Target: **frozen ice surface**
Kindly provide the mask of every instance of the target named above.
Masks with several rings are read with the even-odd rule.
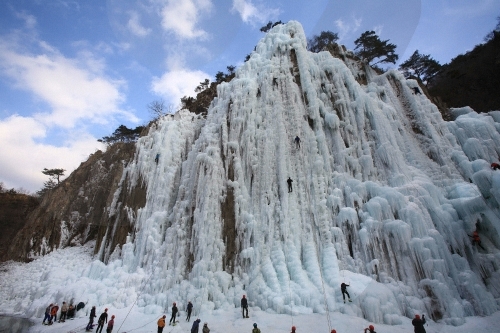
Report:
[[[315,54],[306,51],[306,39],[300,23],[292,22],[274,27],[257,45],[249,60],[237,69],[234,80],[218,85],[218,93],[205,118],[184,110],[159,120],[138,143],[134,161],[126,166],[123,185],[146,187],[146,204],[136,211],[129,209],[133,229],[123,247],[111,249],[105,242],[93,257],[92,246],[57,250],[28,264],[9,263],[1,274],[1,313],[41,318],[48,303],[69,300],[115,309],[120,321],[130,310],[133,318],[128,330],[149,321],[153,331],[157,317],[168,310],[174,300],[182,311],[190,299],[195,306],[195,314],[214,321],[214,332],[250,329],[254,320],[239,320],[240,297],[246,294],[252,311],[267,333],[288,330],[295,321],[300,331],[328,330],[331,322],[336,323],[337,332],[360,331],[370,322],[383,327],[382,332],[398,332],[411,329],[410,318],[425,312],[432,331],[468,332],[477,322],[486,327],[498,318],[500,243],[500,171],[490,170],[490,163],[498,161],[500,143],[497,111],[481,115],[468,108],[454,111],[455,121],[444,122],[436,106],[424,95],[412,92],[417,83],[394,70],[378,75],[366,68],[367,84],[360,82],[364,72],[325,51]],[[344,306],[339,283],[347,282],[352,301]],[[118,192],[108,214],[115,214],[122,203]],[[483,249],[472,244],[470,236],[477,228]],[[289,193],[286,181],[291,176],[294,190]],[[295,135],[301,138],[301,148],[295,146]],[[159,152],[158,165],[152,161]]]

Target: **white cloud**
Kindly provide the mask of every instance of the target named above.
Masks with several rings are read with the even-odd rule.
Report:
[[[207,14],[209,13],[213,6],[210,0],[168,0],[167,5],[161,10],[162,22],[162,27],[166,30],[175,33],[178,37],[191,39],[196,38],[205,38],[208,36],[207,32],[196,27],[198,23],[202,13]]]
[[[255,4],[250,0],[233,0],[233,4],[232,11],[238,12],[243,22],[252,24],[253,25],[264,23],[267,23],[269,19],[278,15],[279,15],[279,10],[266,7],[265,5],[259,3]]]
[[[146,36],[150,34],[152,30],[148,28],[146,28],[141,25],[139,16],[136,11],[132,11],[128,13],[130,14],[130,18],[128,22],[127,21],[127,26],[131,33],[135,35],[135,36],[142,37]]]
[[[176,105],[180,104],[180,99],[185,96],[194,96],[195,94],[194,89],[207,78],[212,77],[202,71],[192,71],[182,68],[176,68],[165,73],[160,77],[154,77],[151,87],[152,91],[157,94],[168,99],[171,104]]]
[[[37,21],[35,17],[35,16],[28,14],[23,11],[24,12],[18,12],[15,14],[16,16],[17,17],[25,21],[25,27],[28,29],[32,29],[36,27]]]
[[[65,141],[61,147],[37,142],[37,140],[44,139],[49,131],[46,125],[31,117],[23,117],[14,115],[0,121],[0,140],[2,147],[0,151],[0,182],[4,183],[7,188],[17,188],[21,187],[32,192],[38,191],[49,178],[40,172],[45,168],[62,168],[68,171],[64,174],[67,176],[85,159],[98,148],[103,149],[102,144],[98,143],[95,138],[88,134],[83,133],[73,136],[74,140]]]
[[[107,78],[101,72],[104,68],[103,62],[92,57],[91,53],[80,51],[78,60],[66,58],[45,44],[44,49],[47,53],[39,54],[22,54],[15,51],[11,44],[0,42],[0,72],[9,77],[17,88],[33,93],[38,98],[49,105],[50,109],[46,113],[35,115],[38,119],[46,124],[69,128],[73,127],[80,120],[85,120],[97,123],[106,123],[116,115],[124,116],[133,121],[137,120],[133,115],[126,111],[120,109],[119,105],[124,101],[124,97],[120,90],[123,86],[124,82]]]
[[[361,25],[362,21],[362,19],[353,17],[350,22],[347,22],[341,19],[339,19],[335,21],[335,25],[338,31],[339,38],[339,42],[341,42],[347,39],[351,39],[352,35],[358,31]]]

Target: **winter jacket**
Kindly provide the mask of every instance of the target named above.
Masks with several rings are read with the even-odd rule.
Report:
[[[166,318],[162,317],[158,320],[157,325],[159,327],[165,327],[166,324],[165,319]]]
[[[112,319],[108,322],[107,329],[109,330],[111,329],[112,331],[114,324],[114,319]]]
[[[198,333],[199,325],[199,324],[201,320],[200,319],[196,319],[198,320],[195,320],[193,324],[191,329],[191,333]]]
[[[252,333],[261,333],[260,329],[256,327],[254,329],[253,327]]]
[[[173,306],[172,309],[172,315],[173,315],[177,314],[178,310],[177,306]]]
[[[412,324],[414,327],[414,332],[417,333],[426,333],[424,326],[425,322],[426,324],[425,318],[419,319],[421,318],[415,318],[412,320]]]
[[[52,307],[50,311],[50,314],[54,316],[56,315],[59,308],[56,304],[55,306]]]
[[[246,298],[242,298],[241,301],[241,306],[242,308],[246,308],[248,307],[248,303]]]
[[[68,310],[68,304],[64,303],[61,308],[61,312],[67,312]]]
[[[100,316],[98,320],[98,322],[102,322],[103,323],[107,322],[107,318],[108,316],[107,312],[103,312]]]
[[[187,310],[186,308],[187,312],[188,312],[192,311],[193,305],[190,301],[187,306]]]
[[[210,331],[211,330],[207,327],[209,326],[203,326],[202,332],[205,333],[209,333]]]

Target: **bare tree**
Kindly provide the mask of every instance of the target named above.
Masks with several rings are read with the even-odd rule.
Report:
[[[150,113],[154,119],[156,119],[160,118],[165,115],[171,113],[173,113],[173,107],[171,104],[167,106],[165,103],[165,101],[161,99],[162,100],[157,100],[153,101],[147,105],[147,107]]]

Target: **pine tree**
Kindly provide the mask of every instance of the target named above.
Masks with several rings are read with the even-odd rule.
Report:
[[[408,60],[402,63],[399,68],[407,78],[412,76],[416,76],[420,81],[427,83],[436,75],[438,74],[442,67],[439,63],[429,55],[420,54],[417,49]]]
[[[330,31],[322,31],[319,36],[315,35],[310,39],[308,41],[308,50],[315,53],[320,52],[326,50],[327,46],[335,43],[339,38],[337,33],[334,33]]]
[[[390,40],[381,41],[374,31],[365,31],[359,38],[355,40],[355,50],[357,50],[356,55],[365,60],[369,64],[376,59],[381,59],[371,65],[374,65],[381,63],[396,63],[399,57],[395,53],[396,45],[388,42]]]

